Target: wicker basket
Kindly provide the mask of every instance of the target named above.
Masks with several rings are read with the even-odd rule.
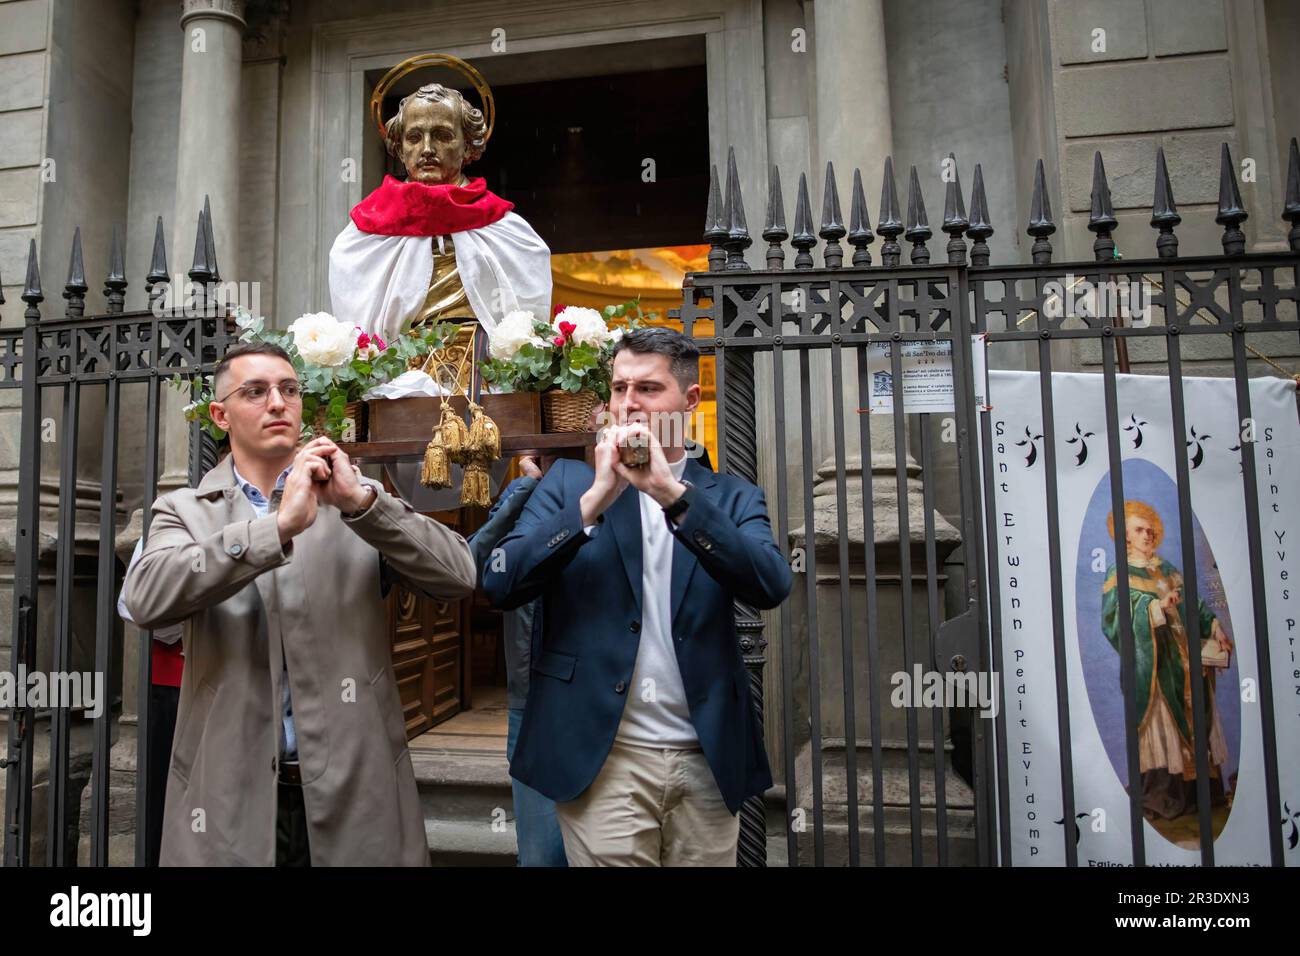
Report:
[[[346,436],[342,435],[327,436],[337,441],[362,442],[366,440],[366,419],[367,403],[363,401],[354,401],[346,404],[344,410],[344,419],[350,419],[355,423],[354,434]],[[327,410],[325,406],[321,406],[316,411],[313,423],[315,434],[320,435],[325,434],[325,424]]]
[[[571,392],[560,389],[553,389],[541,393],[543,429],[545,433],[570,432],[586,432],[592,430],[591,420],[593,411],[600,402],[599,396],[595,392],[586,390],[575,392]]]

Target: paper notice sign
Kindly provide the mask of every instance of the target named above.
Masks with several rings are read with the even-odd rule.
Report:
[[[898,343],[900,350],[901,391],[904,413],[954,412],[954,380],[950,341]],[[892,413],[894,388],[891,353],[895,343],[872,343],[868,348],[868,370],[871,382],[871,414]]]

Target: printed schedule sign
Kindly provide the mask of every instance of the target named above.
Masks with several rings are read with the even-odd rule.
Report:
[[[954,412],[955,383],[950,341],[901,343],[900,364],[905,413]],[[891,357],[891,343],[873,343],[868,346],[868,369],[870,377],[870,413],[893,414],[893,375]],[[987,378],[986,355],[986,335],[978,334],[971,337],[972,374],[975,406],[980,410],[986,409]]]
[[[950,341],[897,343],[900,349],[901,391],[905,413],[950,412],[954,410],[954,379]],[[895,343],[873,343],[868,346],[868,372],[870,376],[871,414],[893,413],[893,376],[891,351]]]

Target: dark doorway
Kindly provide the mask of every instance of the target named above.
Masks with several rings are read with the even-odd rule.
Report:
[[[700,209],[708,191],[708,103],[702,41],[698,41],[698,64],[497,85],[492,74],[508,72],[491,60],[474,63],[492,84],[498,120],[483,158],[467,168],[466,175],[486,177],[489,188],[510,201],[556,253],[665,246],[700,241]],[[405,79],[384,103],[384,117],[393,115],[401,98],[422,84],[437,81],[452,85],[455,73],[422,70]],[[600,62],[623,58],[621,46],[584,49],[579,55]],[[385,171],[402,179],[405,171],[388,156]],[[472,103],[479,103],[473,87],[455,84]],[[673,59],[683,59],[689,52],[683,48]],[[526,64],[515,64],[512,75]]]

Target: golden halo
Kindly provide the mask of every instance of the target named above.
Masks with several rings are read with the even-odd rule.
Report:
[[[426,53],[407,58],[389,70],[375,87],[370,100],[370,110],[382,139],[386,140],[387,132],[382,116],[382,101],[393,84],[415,70],[430,66],[445,66],[458,72],[474,86],[482,102],[486,129],[483,141],[485,146],[492,133],[495,116],[494,103],[491,88],[483,77],[472,65],[453,55],[437,53]]]

